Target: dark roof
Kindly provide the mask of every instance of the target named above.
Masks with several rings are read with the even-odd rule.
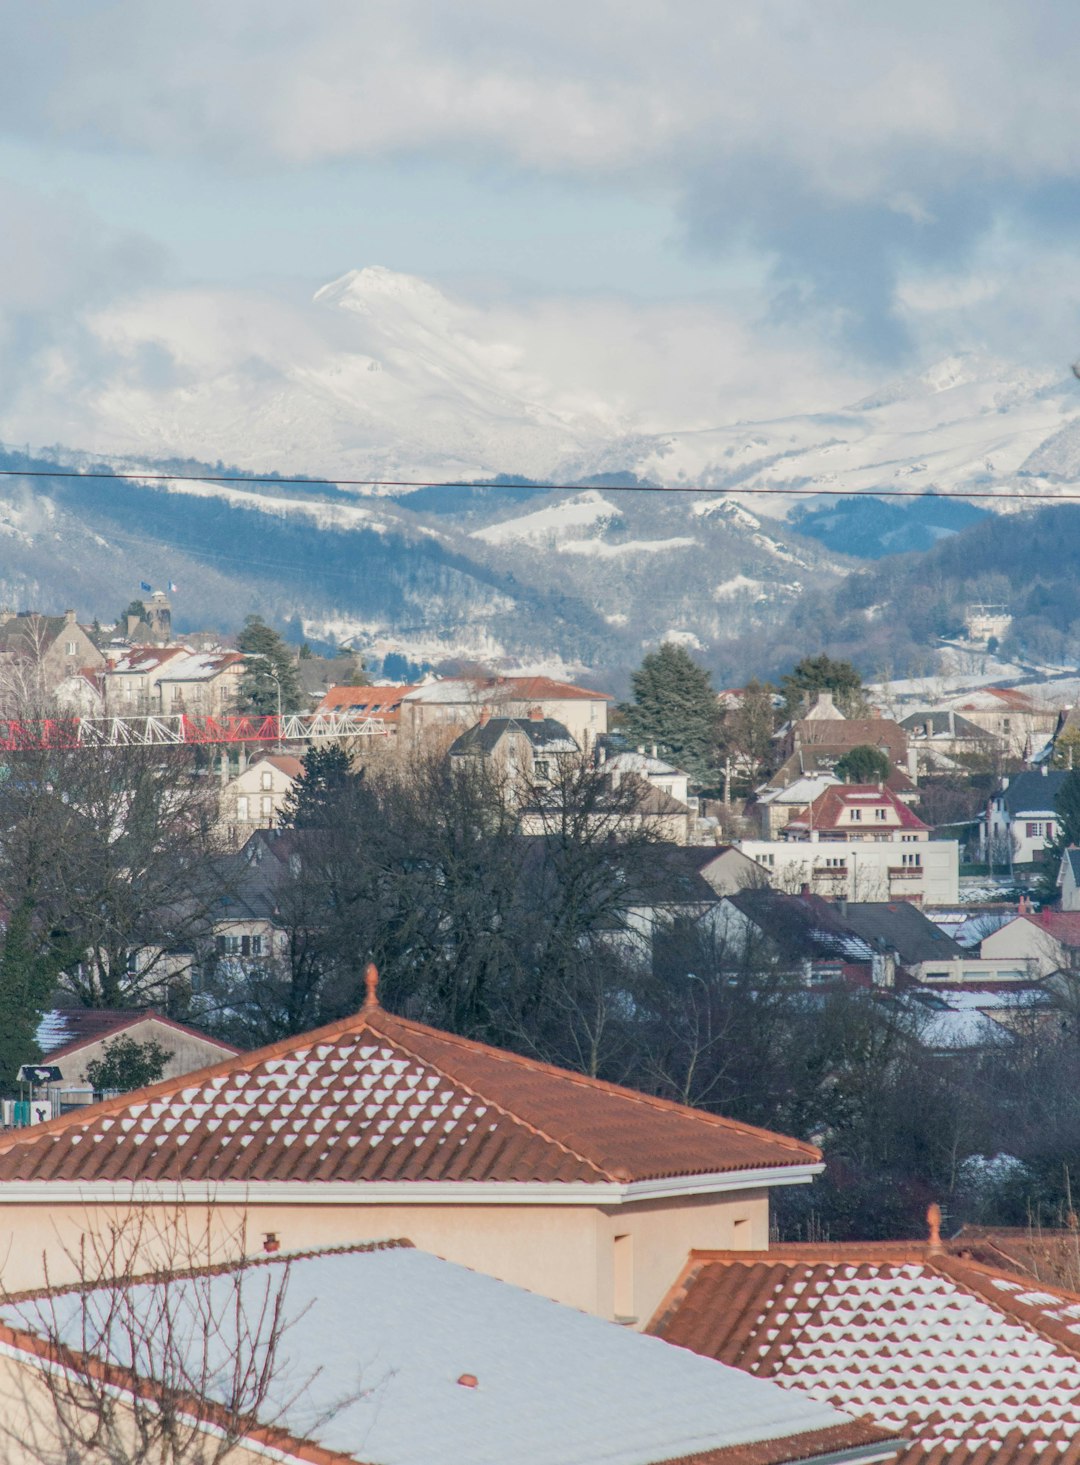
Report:
[[[833,773],[839,760],[848,749],[832,747],[801,745],[793,751],[776,772],[768,778],[768,787],[783,789],[805,776]],[[899,795],[913,792],[917,787],[905,770],[893,765],[885,782],[886,788]]]
[[[848,902],[843,912],[845,922],[874,947],[893,950],[902,964],[912,964],[933,960],[962,959],[966,954],[950,937],[910,902]]]
[[[478,723],[455,740],[450,749],[451,756],[474,754],[491,754],[505,735],[524,735],[536,752],[552,751],[563,752],[577,748],[577,743],[564,725],[551,718],[492,718]]]
[[[793,896],[768,888],[749,888],[725,897],[730,903],[774,944],[782,957],[789,960],[820,959],[850,962],[868,962],[874,953],[863,938],[843,919],[838,907],[814,895]]]
[[[634,872],[635,904],[661,905],[718,904],[722,898],[700,872],[723,851],[715,847],[685,847],[664,844],[654,847],[652,858],[643,869]]]
[[[1055,810],[1057,797],[1065,781],[1069,775],[1067,770],[1055,771],[1047,770],[1043,772],[1024,771],[1011,778],[1008,787],[998,796],[1010,815],[1030,811]]]
[[[1065,857],[1068,859],[1074,880],[1080,886],[1080,848],[1070,847],[1065,853]]]
[[[899,725],[911,734],[921,737],[950,737],[992,743],[996,741],[993,735],[952,710],[929,710],[910,714],[901,720]]]
[[[806,1143],[552,1066],[396,1017],[372,1002],[355,1016],[32,1128],[0,1134],[0,1180],[157,1180],[240,1181],[463,1181],[616,1183],[817,1164],[821,1152]]]

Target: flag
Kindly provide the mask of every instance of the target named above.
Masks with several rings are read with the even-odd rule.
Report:
[[[152,584],[145,582],[140,582],[140,589],[145,592],[152,592]]]
[[[175,582],[169,581],[168,584],[168,589],[170,593],[177,593],[179,587]]]

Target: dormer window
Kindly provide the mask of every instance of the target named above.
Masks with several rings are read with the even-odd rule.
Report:
[[[850,820],[853,822],[861,822],[862,810],[859,808],[852,808],[850,811]]]
[[[888,811],[886,807],[877,806],[879,807],[875,807],[875,818],[880,821],[884,821],[887,817]]]

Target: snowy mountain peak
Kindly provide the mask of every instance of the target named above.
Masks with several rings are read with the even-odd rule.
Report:
[[[313,298],[315,304],[335,306],[362,315],[372,315],[385,310],[388,305],[396,306],[415,316],[444,318],[452,313],[454,308],[446,295],[435,286],[414,276],[392,270],[379,264],[350,271],[319,289]]]

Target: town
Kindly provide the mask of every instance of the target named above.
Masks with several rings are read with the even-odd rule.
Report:
[[[1080,712],[1005,686],[929,696],[865,685],[849,662],[808,654],[777,684],[717,689],[686,648],[668,642],[645,654],[627,701],[577,683],[468,665],[428,670],[408,685],[370,676],[357,653],[292,645],[256,614],[231,636],[174,631],[169,595],[145,589],[110,626],[80,622],[76,611],[7,613],[0,621],[0,903],[0,1226],[4,1239],[5,1336],[19,1357],[66,1349],[116,1307],[162,1377],[193,1366],[176,1352],[172,1309],[211,1309],[214,1356],[279,1351],[279,1325],[246,1340],[224,1318],[289,1282],[311,1311],[302,1327],[315,1407],[354,1429],[361,1398],[327,1353],[337,1290],[361,1287],[367,1314],[349,1327],[404,1361],[449,1308],[464,1369],[453,1388],[480,1388],[537,1337],[552,1353],[529,1387],[574,1395],[591,1367],[618,1370],[608,1437],[656,1434],[655,1461],[725,1434],[750,1395],[696,1388],[695,1358],[736,1365],[772,1389],[771,1453],[746,1460],[931,1458],[953,1436],[1002,1453],[1038,1437],[1067,1452],[1080,1422],[1062,1379],[1080,1379],[1080,1348],[1070,1327],[1080,1283],[1072,1186],[1080,1144],[1074,1080],[1080,1037]],[[89,1358],[60,1392],[47,1370],[33,1376],[75,1449],[96,1430],[132,1429],[131,1406],[114,1418]],[[268,1403],[238,1376],[186,1416],[192,1450],[226,1410],[233,1448],[255,1448]],[[398,1384],[380,1418],[389,1459],[415,1411],[449,1409],[450,1400]],[[637,1369],[691,1405],[634,1412]],[[170,1413],[153,1390],[133,1414],[157,1450]],[[836,1365],[868,1339],[871,1368]],[[56,1313],[54,1288],[73,1288],[80,1307]],[[523,1400],[502,1390],[491,1429]],[[156,1275],[134,1313],[130,1278]],[[281,1437],[306,1437],[293,1408]],[[893,1349],[924,1363],[895,1372]],[[776,1384],[809,1391],[795,1408]],[[810,1287],[814,1325],[798,1310]]]

